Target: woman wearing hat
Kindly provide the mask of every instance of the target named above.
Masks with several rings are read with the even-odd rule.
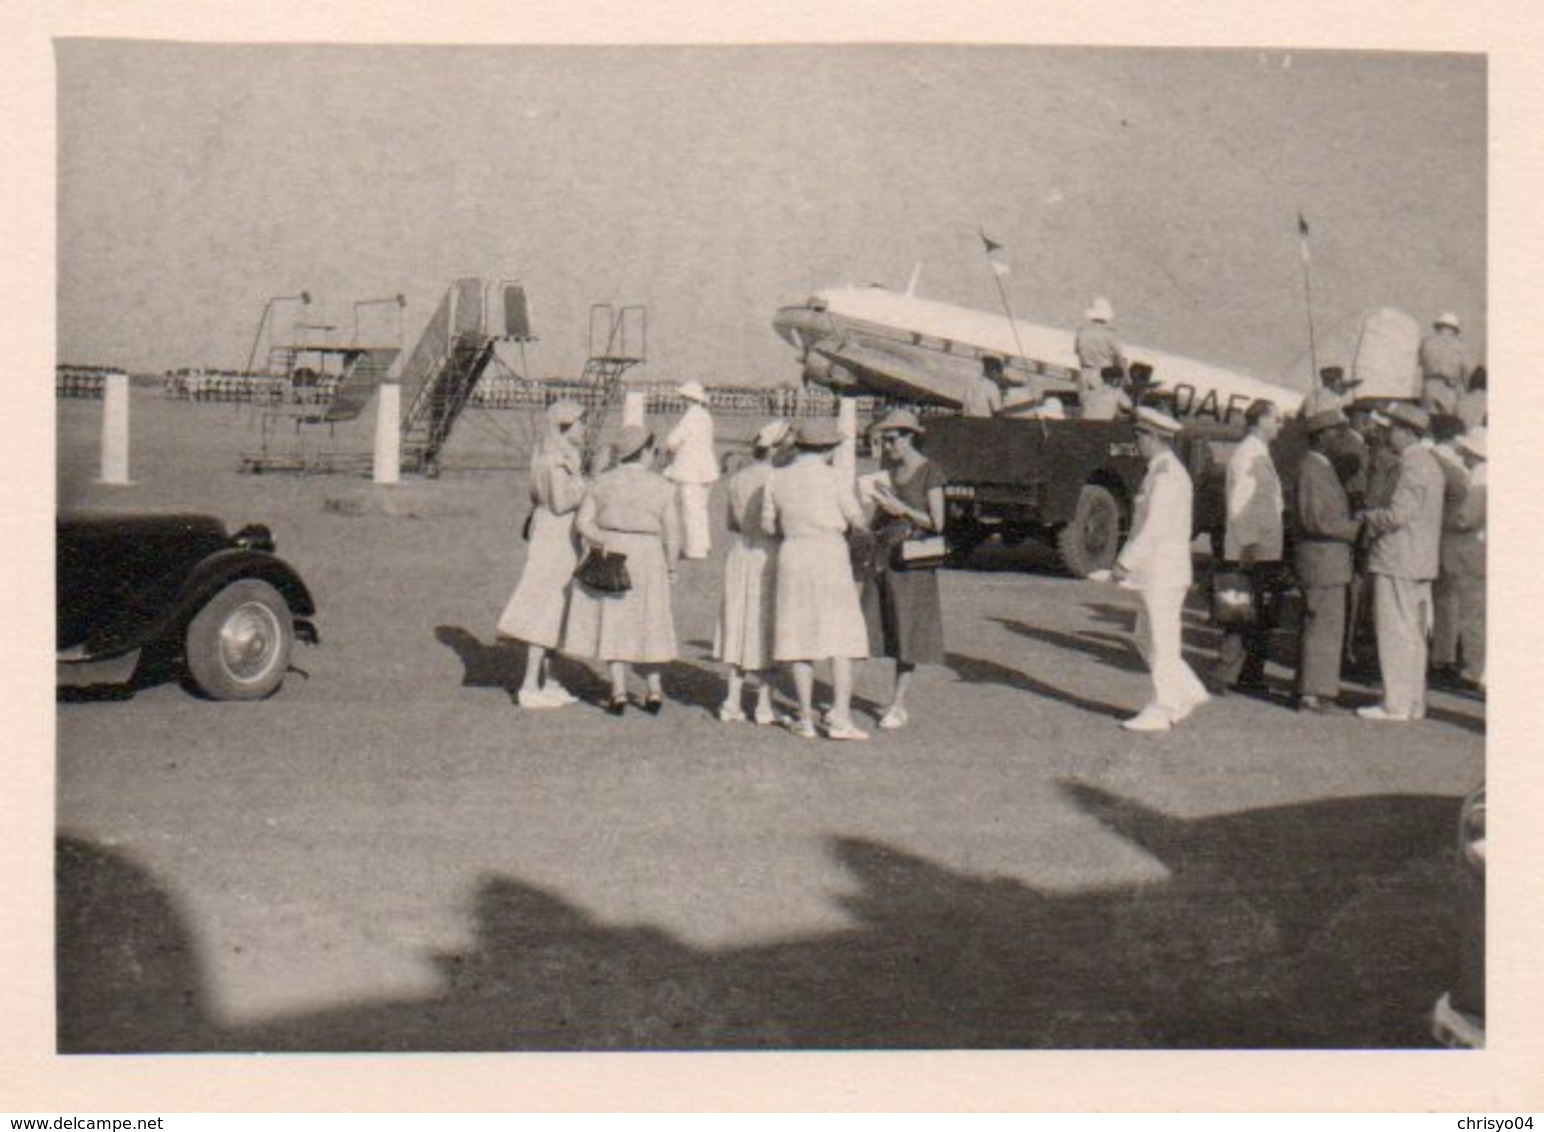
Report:
[[[529,546],[520,580],[498,621],[498,634],[527,643],[524,679],[517,693],[517,702],[524,708],[552,708],[575,702],[575,698],[547,673],[548,652],[558,646],[569,597],[571,579],[577,560],[573,531],[576,513],[585,495],[580,449],[585,435],[584,407],[571,400],[560,400],[547,407],[545,433],[532,455],[530,473],[530,494],[533,507],[529,529]]]
[[[607,710],[621,716],[627,706],[627,669],[630,664],[657,666],[676,659],[677,651],[670,589],[680,545],[680,526],[671,483],[651,469],[655,450],[653,434],[639,425],[622,428],[615,446],[616,465],[595,479],[578,512],[576,527],[582,539],[590,546],[625,555],[631,587],[622,593],[599,593],[575,581],[564,636],[564,652],[607,662],[612,695]],[[647,693],[643,708],[657,715],[664,704],[659,668],[646,670]]]
[[[752,460],[734,474],[727,483],[728,505],[727,525],[733,537],[726,559],[723,597],[715,637],[715,657],[729,665],[728,690],[718,718],[728,723],[747,719],[740,702],[747,673],[759,674],[754,721],[765,726],[777,721],[764,672],[772,666],[772,653],[778,541],[762,529],[761,520],[766,485],[792,431],[787,421],[776,420],[763,427],[755,436]]]
[[[790,465],[773,470],[763,499],[762,524],[766,534],[781,536],[775,592],[774,660],[792,664],[800,715],[791,725],[797,735],[812,739],[816,734],[813,706],[813,666],[816,661],[831,659],[833,671],[833,706],[826,719],[828,737],[840,740],[867,740],[868,735],[853,724],[850,711],[854,660],[867,656],[867,636],[844,533],[862,523],[862,515],[852,489],[830,462],[842,438],[834,418],[818,418],[802,421],[795,433],[796,453]]]
[[[911,411],[893,410],[874,426],[890,481],[875,483],[874,500],[878,510],[874,524],[879,551],[863,585],[862,606],[867,625],[870,655],[894,657],[896,672],[892,701],[878,724],[887,731],[904,727],[909,720],[906,698],[917,664],[939,664],[944,661],[941,607],[937,575],[932,569],[907,570],[896,565],[902,541],[943,532],[945,476],[938,466],[925,458],[917,445],[925,430]]]
[[[666,476],[677,484],[685,539],[684,558],[704,560],[712,549],[708,507],[710,485],[719,478],[719,469],[714,450],[714,424],[707,407],[707,396],[702,384],[689,380],[676,390],[689,404],[681,419],[665,438],[665,447],[671,457]]]

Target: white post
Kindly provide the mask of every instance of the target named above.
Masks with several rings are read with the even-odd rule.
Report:
[[[632,426],[645,427],[645,390],[627,390],[624,395],[622,422],[623,427]]]
[[[856,479],[857,404],[855,398],[841,395],[838,399],[838,427],[843,439],[834,458],[834,466],[843,473],[847,483],[854,484]]]
[[[374,482],[378,484],[395,484],[399,482],[401,457],[400,441],[401,387],[398,381],[382,381],[377,388],[379,397],[374,448]]]
[[[128,475],[129,447],[129,406],[127,373],[113,372],[105,376],[104,408],[102,420],[101,455],[101,483],[124,486],[131,484]]]

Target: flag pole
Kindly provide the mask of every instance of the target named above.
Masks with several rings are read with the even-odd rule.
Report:
[[[1317,387],[1319,369],[1317,357],[1311,286],[1310,256],[1308,240],[1309,227],[1301,211],[1297,214],[1300,240],[1300,249],[1303,268],[1306,313],[1310,352],[1311,371],[1310,376],[1310,390]]]
[[[993,241],[985,235],[984,230],[978,227],[978,231],[986,253],[1015,345],[1018,357],[1027,361],[1019,336],[1016,324],[1002,280],[1008,269],[1007,265],[992,259],[992,253],[1002,249],[1002,245]]]

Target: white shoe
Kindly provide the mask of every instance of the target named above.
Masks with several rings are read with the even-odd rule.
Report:
[[[1388,711],[1381,703],[1358,708],[1357,713],[1360,718],[1371,721],[1384,722],[1410,722],[1413,717]]]
[[[905,727],[909,721],[909,715],[905,708],[899,707],[892,707],[885,712],[877,725],[884,730],[897,730]]]
[[[521,690],[517,694],[517,702],[520,707],[530,710],[535,709],[553,709],[562,707],[573,701],[569,699],[560,699],[553,695],[551,689],[541,688],[532,691]]]
[[[775,726],[784,720],[775,709],[769,708],[763,709],[758,706],[753,717],[755,723],[759,726]]]
[[[791,733],[802,739],[813,739],[819,736],[814,722],[796,718],[788,718],[784,720],[784,724]]]
[[[745,722],[747,717],[739,707],[726,703],[718,708],[718,719],[724,723]]]
[[[869,733],[857,727],[848,720],[831,720],[828,716],[827,723],[827,737],[833,740],[848,741],[864,741],[870,738]]]
[[[543,686],[542,692],[553,700],[556,704],[564,706],[578,702],[578,698],[561,685],[555,682],[549,682]]]
[[[1172,722],[1168,714],[1160,709],[1150,707],[1144,709],[1137,715],[1122,722],[1121,727],[1129,731],[1143,733],[1154,733],[1165,732],[1171,729]]]
[[[1171,724],[1177,724],[1187,718],[1198,708],[1208,702],[1211,698],[1209,694],[1203,693],[1198,698],[1169,713]]]

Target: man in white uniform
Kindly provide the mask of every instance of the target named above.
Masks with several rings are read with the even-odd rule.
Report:
[[[671,457],[665,476],[678,484],[678,496],[684,531],[684,558],[701,560],[708,556],[711,546],[708,506],[710,487],[719,477],[719,468],[714,448],[714,424],[706,406],[707,398],[703,385],[695,381],[689,381],[678,388],[678,393],[689,402],[686,412],[666,438],[665,446]]]
[[[1274,608],[1272,589],[1276,586],[1284,550],[1284,495],[1269,447],[1281,430],[1280,410],[1270,401],[1256,400],[1244,414],[1248,432],[1235,449],[1226,468],[1226,518],[1224,559],[1249,575],[1254,596],[1256,617],[1251,625],[1229,627],[1220,646],[1217,678],[1224,687],[1259,694],[1267,693],[1265,672]]]
[[[1191,549],[1193,489],[1191,478],[1171,447],[1172,438],[1181,430],[1180,422],[1151,407],[1140,407],[1136,415],[1136,442],[1148,466],[1136,505],[1132,532],[1112,571],[1112,579],[1140,592],[1143,604],[1136,625],[1137,647],[1152,672],[1153,698],[1138,715],[1121,723],[1129,731],[1163,733],[1182,720],[1209,698],[1204,686],[1182,656],[1182,609],[1192,581]]]

